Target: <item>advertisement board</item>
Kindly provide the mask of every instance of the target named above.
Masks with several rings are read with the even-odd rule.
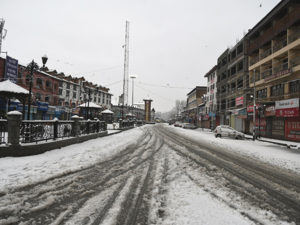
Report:
[[[236,102],[236,106],[241,105],[243,105],[243,96],[239,97],[238,96],[235,100]]]
[[[275,112],[277,117],[298,117],[299,115],[299,98],[295,98],[291,99],[278,101],[275,102]]]
[[[17,83],[18,69],[18,60],[15,59],[8,56],[6,57],[5,70],[5,79],[7,79],[14,83]]]
[[[285,122],[285,135],[286,139],[294,141],[300,141],[300,122],[299,118],[287,118]]]

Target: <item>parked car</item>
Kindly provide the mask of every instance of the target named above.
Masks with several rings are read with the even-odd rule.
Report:
[[[194,125],[195,124],[187,123],[183,123],[183,128],[186,129],[195,129],[198,127]]]
[[[218,137],[228,137],[238,139],[244,139],[245,137],[245,135],[241,132],[238,131],[231,127],[227,125],[218,125],[214,131],[216,139]]]
[[[174,123],[175,128],[176,127],[182,127],[183,125],[181,122],[177,121]]]

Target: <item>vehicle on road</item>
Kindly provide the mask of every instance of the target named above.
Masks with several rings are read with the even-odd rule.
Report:
[[[195,124],[187,123],[183,123],[183,126],[181,126],[185,129],[195,129],[198,127],[194,125]]]
[[[218,125],[214,131],[215,135],[216,138],[220,137],[228,137],[238,139],[243,139],[245,138],[245,134],[236,130],[233,128],[227,125]]]
[[[182,127],[183,126],[182,122],[176,121],[174,124],[175,127]]]

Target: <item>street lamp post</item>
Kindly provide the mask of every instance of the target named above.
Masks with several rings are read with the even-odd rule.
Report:
[[[253,75],[254,79],[254,86],[253,101],[253,141],[255,141],[256,135],[256,89],[255,85],[256,81],[256,77],[255,76],[256,76],[255,72],[256,72],[254,68],[254,76]]]
[[[132,108],[134,104],[134,79],[138,76],[134,75],[130,75],[130,77],[132,80]]]
[[[43,65],[42,68],[45,69],[45,64],[46,64],[48,59],[47,55],[43,55],[45,56],[42,56],[42,61]]]

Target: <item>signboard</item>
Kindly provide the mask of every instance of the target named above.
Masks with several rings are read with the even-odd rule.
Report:
[[[289,118],[286,120],[285,127],[285,137],[289,140],[296,141],[300,141],[300,123],[299,119]]]
[[[209,117],[215,117],[217,115],[213,112],[209,112],[208,116],[209,114]]]
[[[299,115],[299,98],[293,98],[295,99],[290,99],[286,100],[278,101],[275,102],[275,108],[276,112],[275,112],[277,117],[298,117]]]
[[[268,116],[275,116],[275,106],[269,106],[265,108],[265,114],[266,118]]]
[[[37,109],[40,111],[48,111],[48,103],[44,102],[37,102]]]
[[[6,57],[5,72],[5,79],[7,79],[14,83],[17,83],[18,69],[18,60],[15,59],[8,56]]]
[[[247,112],[250,113],[252,112],[253,113],[254,106],[253,105],[249,105],[248,107],[247,105]],[[257,104],[256,107],[256,113],[258,111],[258,107],[261,105]]]
[[[236,106],[241,105],[243,105],[243,96],[239,97],[235,99],[236,102]]]

